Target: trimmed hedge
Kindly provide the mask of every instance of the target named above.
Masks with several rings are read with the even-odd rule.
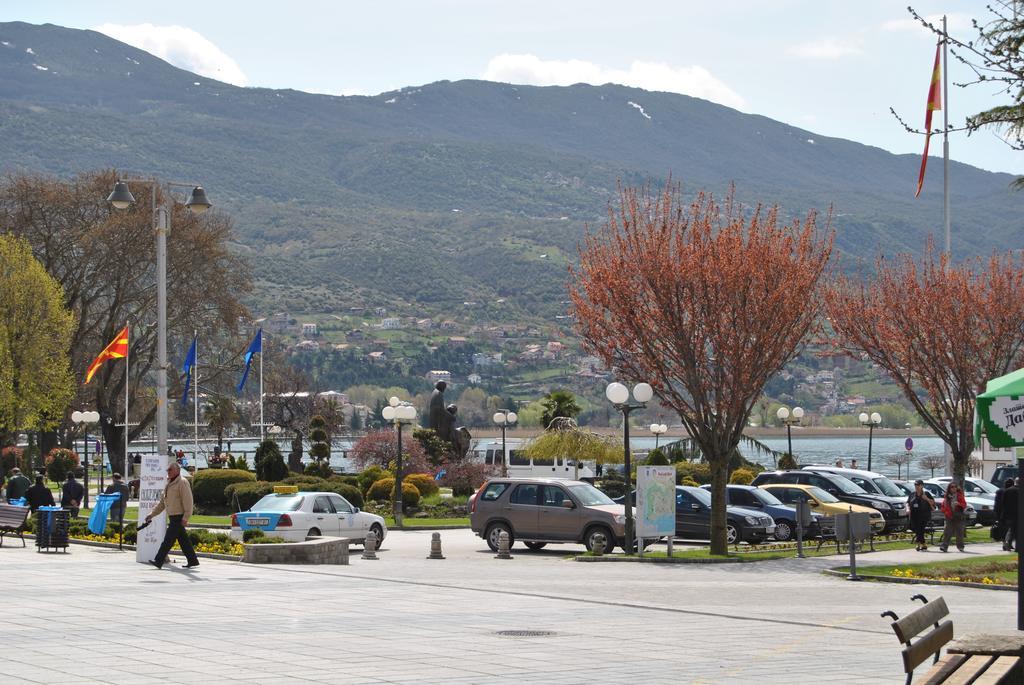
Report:
[[[422,497],[428,497],[435,494],[439,491],[439,486],[431,475],[423,473],[416,473],[403,476],[403,483],[409,482],[416,486]]]
[[[755,476],[753,472],[744,468],[741,468],[734,470],[729,482],[731,484],[750,485]]]
[[[253,482],[257,479],[253,473],[246,471],[227,469],[205,469],[197,472],[192,479],[192,486],[193,496],[196,504],[205,505],[229,505],[229,500],[225,493],[228,486],[236,483]]]
[[[324,479],[315,475],[308,475],[304,473],[302,474],[290,475],[282,480],[281,483],[293,485],[312,484],[320,484]]]
[[[333,476],[333,472],[327,460],[313,462],[305,467],[304,474],[305,475],[327,479]]]
[[[236,497],[239,510],[243,511],[251,509],[262,497],[273,492],[274,483],[263,481],[257,481],[253,482],[240,482],[229,485],[225,490],[225,496],[233,509]]]
[[[391,476],[390,472],[376,465],[371,465],[360,472],[357,476],[359,488],[365,496],[373,484],[379,480]]]
[[[374,501],[390,501],[395,488],[395,479],[390,477],[378,480],[370,487],[367,493],[367,499]],[[404,507],[408,507],[417,506],[421,496],[419,491],[416,486],[403,479],[402,498]]]
[[[677,484],[682,484],[683,479],[688,478],[694,481],[699,485],[711,483],[711,472],[710,465],[706,462],[699,462],[683,461],[675,464]]]
[[[360,508],[364,507],[364,497],[357,487],[335,480],[327,480],[320,478],[315,478],[304,475],[290,477],[284,482],[298,486],[299,492],[331,492],[341,495],[353,505]]]

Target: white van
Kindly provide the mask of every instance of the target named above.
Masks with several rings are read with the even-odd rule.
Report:
[[[505,441],[508,452],[508,463],[507,472],[509,477],[541,477],[592,481],[596,476],[596,464],[592,461],[581,461],[577,467],[575,460],[567,458],[558,458],[542,460],[526,457],[522,451],[523,441],[519,439]],[[481,441],[475,448],[476,455],[484,464],[500,467],[502,463],[502,441],[499,439],[490,441]]]

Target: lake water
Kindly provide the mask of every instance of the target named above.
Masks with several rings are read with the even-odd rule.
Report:
[[[848,437],[793,437],[793,454],[801,464],[833,465],[839,458],[849,467],[851,459],[858,459],[858,468],[867,469],[868,439],[852,436]],[[876,437],[872,443],[872,470],[896,478],[897,468],[886,463],[886,457],[904,452],[904,437]],[[916,465],[922,456],[944,454],[944,444],[940,438],[933,437],[915,437],[910,466],[910,478],[928,478],[931,472]],[[212,454],[215,441],[200,440],[198,459],[193,459],[194,445],[191,440],[171,440],[171,447],[185,452],[190,463],[196,461],[199,467],[207,467],[206,456]],[[350,472],[356,469],[346,455],[353,444],[351,440],[339,440],[333,445],[330,463],[333,468]],[[246,455],[251,468],[258,439],[240,439],[225,440],[224,449],[237,456]],[[774,466],[771,458],[765,458],[746,445],[741,444],[740,449],[746,458],[769,468]],[[654,437],[643,436],[631,439],[633,450],[647,451],[655,447]],[[779,452],[787,451],[787,439],[782,437],[760,439],[768,447]],[[129,452],[149,453],[156,447],[150,440],[130,444]],[[490,444],[500,447],[500,439],[485,438],[473,441],[473,449],[485,449]],[[284,455],[290,450],[290,440],[281,438],[278,442]],[[90,454],[95,454],[95,441],[90,439]],[[81,456],[83,445],[80,440],[75,447]],[[903,466],[901,476],[908,479],[907,469]],[[304,456],[304,462],[309,463],[308,451]],[[670,438],[659,443],[672,442]],[[509,449],[515,444],[510,440]]]

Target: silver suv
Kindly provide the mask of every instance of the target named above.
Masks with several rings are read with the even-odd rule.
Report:
[[[606,539],[606,551],[624,544],[625,506],[616,503],[587,482],[546,478],[497,478],[487,482],[475,494],[470,504],[470,521],[473,532],[485,539],[492,550],[498,550],[498,538],[501,532],[509,533],[510,545],[517,540],[523,541],[530,550],[538,550],[550,543],[583,543],[589,551],[597,547],[598,533]]]

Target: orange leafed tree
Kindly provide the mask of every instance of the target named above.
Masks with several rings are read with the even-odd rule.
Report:
[[[1007,373],[1021,364],[1024,347],[1024,263],[1010,255],[970,260],[952,265],[929,244],[923,257],[917,262],[909,254],[876,261],[875,276],[839,276],[826,293],[827,311],[836,334],[836,345],[850,356],[869,359],[889,374],[928,426],[949,446],[953,459],[953,477],[963,480],[973,448],[973,420],[975,397],[990,379]]]
[[[578,268],[571,271],[570,300],[585,346],[628,379],[649,382],[662,402],[674,409],[712,467],[711,552],[721,555],[727,551],[725,495],[729,454],[737,447],[751,411],[768,379],[793,358],[818,320],[822,308],[821,283],[832,249],[832,231],[818,232],[815,213],[781,226],[777,208],[744,210],[730,192],[722,206],[704,192],[687,205],[682,199],[680,185],[669,182],[660,193],[652,194],[649,188],[621,188],[617,207],[610,207],[607,223],[582,244]]]

